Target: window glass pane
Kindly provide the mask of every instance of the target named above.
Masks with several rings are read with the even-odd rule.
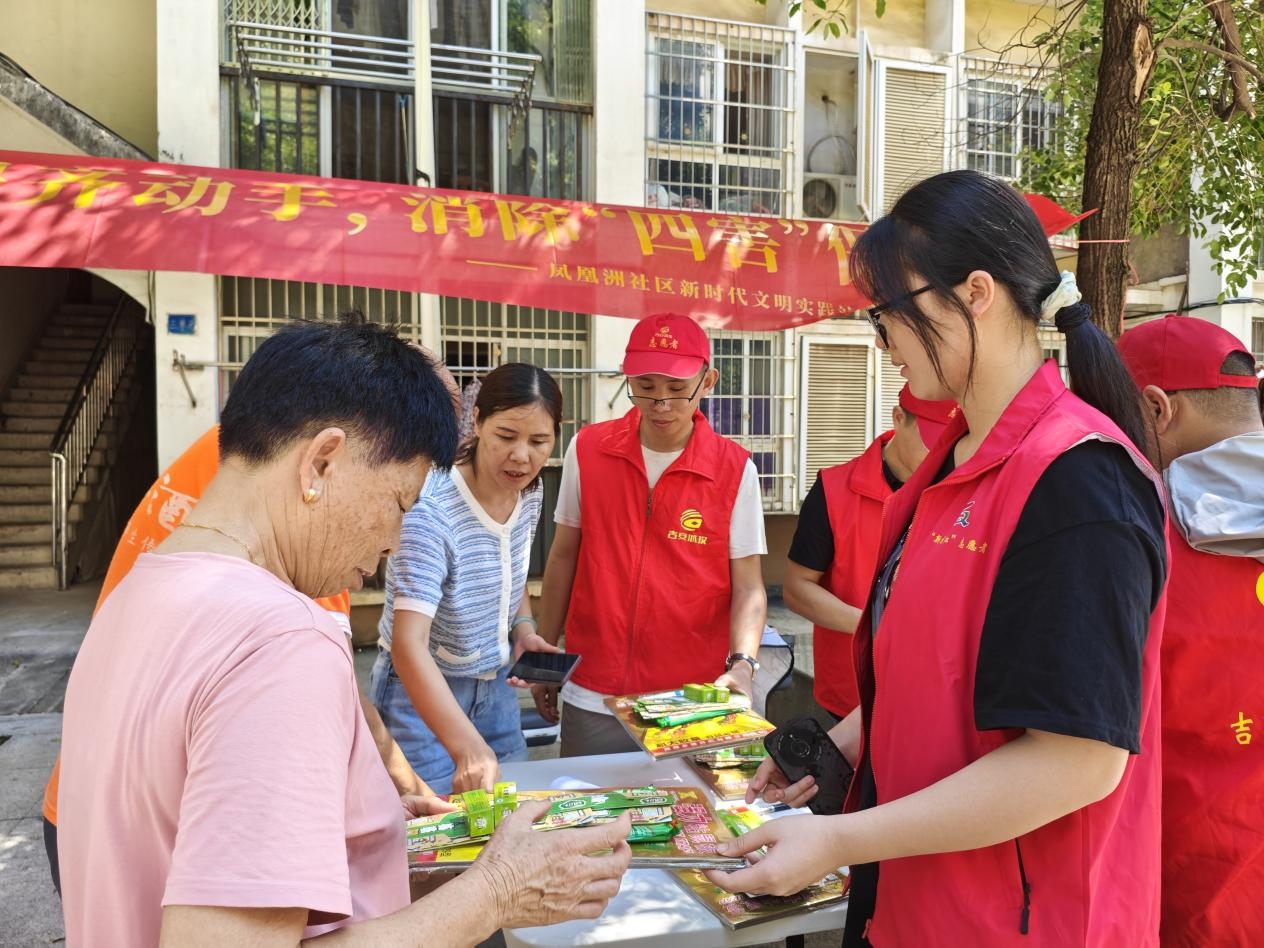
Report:
[[[666,160],[651,161],[649,181],[647,188],[647,207],[681,207],[687,209],[713,209],[715,205],[713,166],[709,164]]]
[[[332,30],[336,32],[400,39],[407,39],[409,35],[409,21],[408,0],[335,0],[331,5]]]
[[[747,151],[768,154],[781,147],[780,87],[775,71],[764,64],[773,62],[771,55],[747,54],[740,62],[729,62],[726,69],[725,108],[725,130],[724,139],[729,151]]]
[[[440,0],[431,4],[431,41],[440,44],[489,49],[491,45],[491,0]]]
[[[231,85],[235,112],[233,150],[234,166],[240,168],[312,175],[319,175],[319,90],[314,86],[261,78],[255,86],[240,78]]]
[[[657,138],[666,141],[712,142],[714,138],[712,101],[714,97],[715,48],[708,44],[659,39],[658,86],[659,108],[657,122]]]

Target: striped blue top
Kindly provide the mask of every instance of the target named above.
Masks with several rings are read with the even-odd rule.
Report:
[[[508,521],[502,525],[490,517],[472,495],[461,473],[454,468],[450,471],[431,471],[416,504],[403,518],[400,548],[387,562],[385,603],[378,630],[383,646],[390,648],[395,611],[416,611],[433,618],[429,649],[441,671],[450,678],[490,678],[510,660],[508,629],[524,593],[533,537],[541,513],[543,486],[522,492]]]

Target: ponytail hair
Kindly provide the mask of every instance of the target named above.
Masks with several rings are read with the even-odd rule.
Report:
[[[1071,391],[1112,419],[1134,444],[1145,445],[1141,399],[1111,339],[1090,319],[1090,308],[1079,302],[1079,294],[1060,302],[1065,280],[1060,276],[1048,240],[1032,208],[1014,187],[1002,180],[977,171],[960,169],[931,176],[904,193],[888,213],[860,235],[849,260],[853,282],[871,301],[883,301],[884,318],[899,320],[919,339],[941,383],[945,381],[938,349],[942,341],[936,325],[921,311],[909,290],[912,277],[921,278],[941,301],[957,310],[969,335],[968,381],[973,378],[977,334],[969,310],[952,290],[975,270],[985,271],[1007,290],[1020,315],[1034,324],[1050,316],[1066,337]]]
[[[1090,308],[1081,302],[1059,308],[1054,314],[1055,327],[1066,337],[1066,355],[1071,391],[1087,403],[1112,419],[1133,444],[1144,451],[1148,435],[1138,389],[1122,360],[1115,342],[1092,320]]]
[[[506,363],[493,370],[481,380],[475,393],[473,407],[477,412],[477,421],[484,422],[497,413],[519,407],[539,405],[547,411],[552,419],[555,438],[560,436],[563,413],[563,397],[557,382],[547,371],[527,363]],[[470,432],[460,446],[455,463],[475,463],[479,439],[471,410]],[[534,489],[541,478],[538,474],[525,489]]]

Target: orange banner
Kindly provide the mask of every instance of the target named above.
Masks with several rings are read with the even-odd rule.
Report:
[[[687,312],[705,325],[752,330],[780,329],[854,312],[866,302],[849,282],[847,256],[864,225],[619,206],[354,181],[77,156],[0,151],[0,265],[186,271],[377,287],[633,318],[664,311]]]

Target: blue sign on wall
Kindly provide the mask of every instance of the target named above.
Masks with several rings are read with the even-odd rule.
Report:
[[[196,315],[192,314],[168,314],[167,319],[167,330],[169,334],[193,335],[196,331]]]

